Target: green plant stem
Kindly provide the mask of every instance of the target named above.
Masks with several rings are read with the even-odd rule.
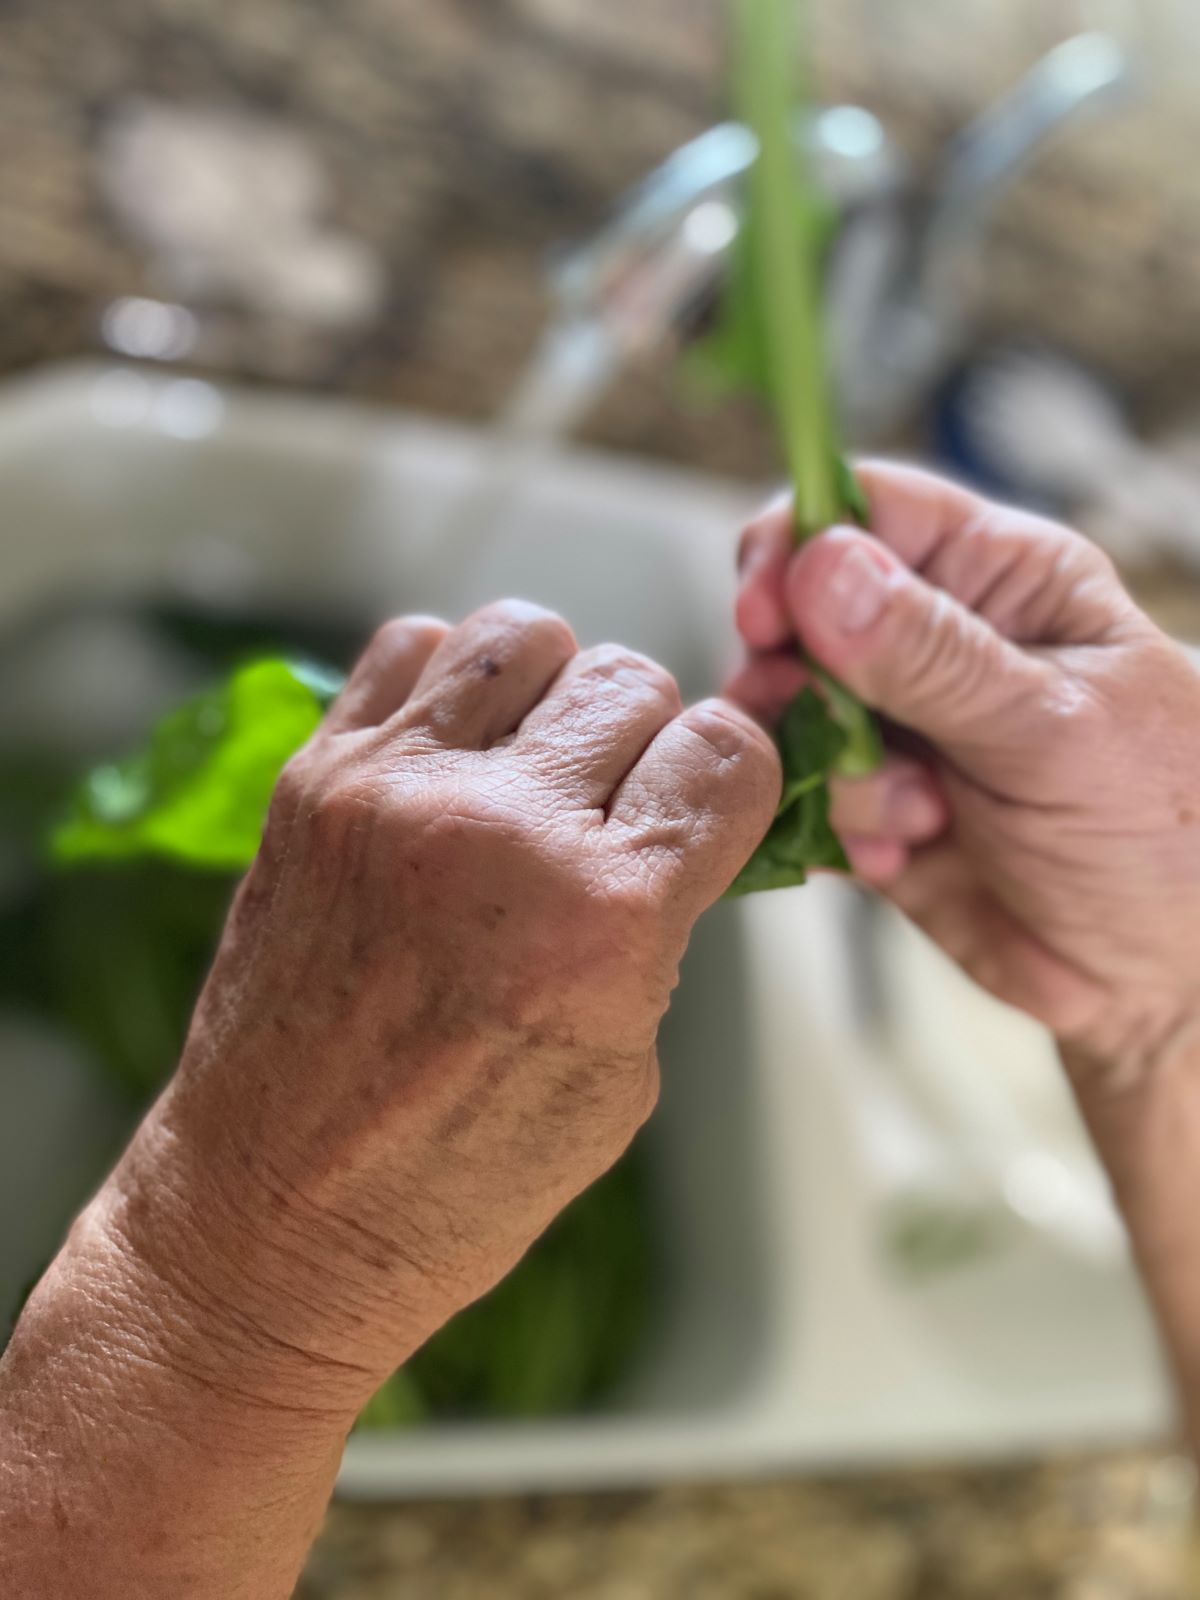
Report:
[[[816,189],[807,170],[807,153],[793,135],[796,95],[796,41],[792,25],[797,8],[793,0],[739,0],[737,83],[744,118],[758,141],[758,156],[749,173],[751,225],[758,229],[758,247],[753,258],[767,338],[767,363],[780,434],[794,490],[794,513],[798,543],[827,527],[843,513],[829,410],[822,322],[821,263],[824,243],[820,207],[812,202]]]
[[[736,32],[736,87],[741,116],[756,138],[759,150],[748,177],[747,201],[733,277],[722,360],[738,368],[747,367],[767,391],[793,487],[793,532],[798,546],[839,521],[866,522],[867,508],[860,487],[838,452],[824,335],[822,282],[829,218],[807,165],[807,151],[795,135],[797,110],[795,0],[732,0]],[[813,662],[807,664],[820,693],[807,686],[786,710],[775,732],[785,780],[774,824],[730,890],[736,895],[801,883],[813,867],[845,869],[849,863],[829,819],[828,781],[833,774],[862,775],[877,766],[883,752],[876,724],[868,709],[844,686]]]

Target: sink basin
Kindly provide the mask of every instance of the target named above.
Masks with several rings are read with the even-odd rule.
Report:
[[[665,1092],[650,1134],[658,1223],[671,1251],[665,1310],[644,1360],[604,1415],[534,1424],[456,1425],[350,1439],[340,1482],[345,1493],[371,1495],[602,1485],[935,1455],[979,1455],[1152,1435],[1169,1414],[1148,1317],[1122,1251],[1088,1258],[1037,1227],[1015,1229],[1000,1248],[919,1279],[897,1272],[880,1247],[880,1180],[855,1107],[856,1087],[881,1070],[858,1016],[844,886],[831,881],[716,908],[698,929],[662,1039]],[[735,531],[752,498],[743,487],[576,450],[544,463],[468,560],[448,572],[437,538],[457,500],[477,479],[485,441],[473,430],[319,400],[232,391],[159,372],[92,365],[50,370],[0,390],[0,500],[5,573],[0,628],[64,594],[229,596],[369,624],[398,610],[461,610],[513,591],[563,610],[585,643],[615,637],[663,659],[691,697],[710,691],[733,647],[729,620]],[[116,1134],[82,1063],[58,1040],[12,1018],[0,1030],[0,1294],[10,1300],[108,1160]],[[946,974],[929,952],[909,950],[907,973],[935,1013]],[[980,1034],[965,1027],[948,1042],[971,1072]]]

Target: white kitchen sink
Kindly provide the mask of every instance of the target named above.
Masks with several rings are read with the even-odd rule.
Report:
[[[1001,1203],[998,1243],[951,1269],[906,1274],[881,1246],[881,1223],[898,1184],[886,1110],[898,1091],[861,1021],[847,887],[831,882],[718,907],[699,928],[663,1038],[664,1098],[652,1132],[656,1206],[671,1265],[665,1312],[646,1360],[605,1415],[550,1423],[441,1426],[350,1440],[341,1481],[346,1493],[365,1495],[600,1485],[914,1457],[986,1455],[1155,1434],[1169,1410],[1150,1325],[1122,1249],[1099,1230],[1085,1248],[1059,1230],[1019,1225]],[[0,628],[60,597],[198,592],[362,620],[410,609],[454,609],[513,591],[562,609],[585,642],[614,637],[662,658],[692,697],[710,691],[731,651],[732,549],[751,494],[727,483],[577,450],[544,463],[460,571],[447,571],[437,543],[449,510],[476,480],[485,446],[479,432],[337,402],[225,390],[162,373],[91,365],[46,371],[0,389]],[[0,1033],[0,1293],[10,1300],[109,1157],[115,1123],[71,1051],[11,1018]],[[917,938],[890,929],[882,949],[965,1080],[1016,1060],[1046,1080],[1007,1131],[1008,1155],[988,1193],[996,1199],[1020,1157],[1067,1149],[1072,1170],[1095,1184],[1039,1034],[966,991]],[[956,1167],[988,1164],[979,1127],[956,1147]],[[907,1135],[907,1187],[925,1171]],[[1004,1123],[1013,1096],[996,1088],[996,1116]]]

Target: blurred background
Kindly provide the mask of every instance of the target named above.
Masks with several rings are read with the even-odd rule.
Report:
[[[738,523],[779,471],[770,425],[753,398],[713,393],[697,367],[738,225],[745,152],[730,117],[726,6],[714,0],[151,0],[7,0],[0,12],[0,1047],[0,1313],[9,1314],[173,1060],[233,876],[160,859],[66,872],[47,867],[44,842],[85,771],[139,744],[161,714],[251,656],[282,651],[342,668],[382,613],[465,606],[516,588],[564,609],[585,639],[612,634],[664,658],[690,695],[707,692],[730,656],[731,563]],[[343,1488],[301,1590],[307,1600],[566,1595],[611,1600],[1163,1599],[1181,1594],[1193,1475],[1172,1447],[1166,1390],[1118,1225],[1038,1031],[971,992],[919,940],[843,885],[825,885],[715,912],[701,929],[664,1035],[664,1110],[643,1146],[542,1244],[498,1299],[423,1355],[352,1439]],[[817,110],[799,125],[836,210],[829,288],[832,351],[849,442],[919,456],[991,489],[1070,517],[1113,552],[1139,596],[1184,642],[1200,641],[1200,10],[1185,0],[813,0],[803,8]]]

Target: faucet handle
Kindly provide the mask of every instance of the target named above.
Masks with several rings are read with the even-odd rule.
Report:
[[[1048,138],[1084,112],[1111,104],[1127,91],[1133,76],[1131,57],[1115,36],[1091,31],[1071,37],[1045,54],[1008,93],[969,124],[953,142],[929,222],[928,248],[941,249],[975,231],[986,205],[1016,176]]]
[[[1125,92],[1134,74],[1128,51],[1110,34],[1089,32],[1069,38],[1040,59],[1008,93],[974,120],[955,139],[921,231],[911,242],[909,257],[900,259],[891,284],[876,295],[876,319],[860,316],[843,319],[850,345],[845,360],[842,386],[853,434],[864,441],[886,436],[947,369],[967,339],[976,285],[974,271],[991,205],[1049,137],[1087,111],[1106,107]],[[887,273],[883,267],[875,276],[881,283]]]

